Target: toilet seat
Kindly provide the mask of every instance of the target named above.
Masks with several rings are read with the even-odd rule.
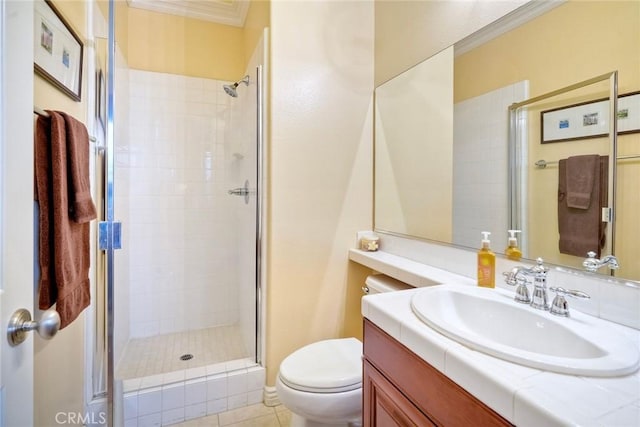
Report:
[[[296,390],[314,393],[336,393],[354,390],[362,387],[362,343],[353,337],[344,339],[335,339],[316,342],[301,348],[284,359],[280,366],[279,378],[287,386]]]

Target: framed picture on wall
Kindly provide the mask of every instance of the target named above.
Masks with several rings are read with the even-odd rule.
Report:
[[[609,99],[605,98],[583,103],[566,106],[541,112],[541,143],[561,142],[587,138],[605,137],[609,132]],[[618,135],[640,132],[640,91],[618,96],[618,110],[617,115]]]
[[[77,101],[81,101],[83,50],[83,44],[78,36],[49,0],[35,0],[34,5],[34,68],[35,72],[71,98]]]

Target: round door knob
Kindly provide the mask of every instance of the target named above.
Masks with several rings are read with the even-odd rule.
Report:
[[[60,316],[55,310],[49,309],[42,314],[40,321],[33,321],[29,312],[27,309],[18,309],[13,314],[10,319],[7,331],[7,337],[11,346],[16,346],[26,340],[26,333],[33,330],[37,330],[38,334],[44,339],[51,339],[58,331],[60,327]]]

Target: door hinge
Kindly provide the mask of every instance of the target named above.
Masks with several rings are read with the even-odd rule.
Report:
[[[613,210],[613,209],[608,207],[604,207],[602,208],[601,221],[604,222],[608,223],[612,222]]]
[[[111,249],[115,250],[122,248],[121,235],[122,230],[121,223],[116,221],[112,222],[104,221],[99,222],[99,234],[98,238],[99,242],[99,249],[105,251]]]

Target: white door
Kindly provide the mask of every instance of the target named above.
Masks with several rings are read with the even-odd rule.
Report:
[[[27,308],[33,315],[34,303],[33,264],[33,63],[33,3],[29,1],[3,0],[0,4],[0,81],[0,300],[1,340],[0,351],[0,426],[33,426],[33,332],[29,332],[27,340],[14,348],[9,345],[6,332],[9,319],[13,312],[20,308]]]

